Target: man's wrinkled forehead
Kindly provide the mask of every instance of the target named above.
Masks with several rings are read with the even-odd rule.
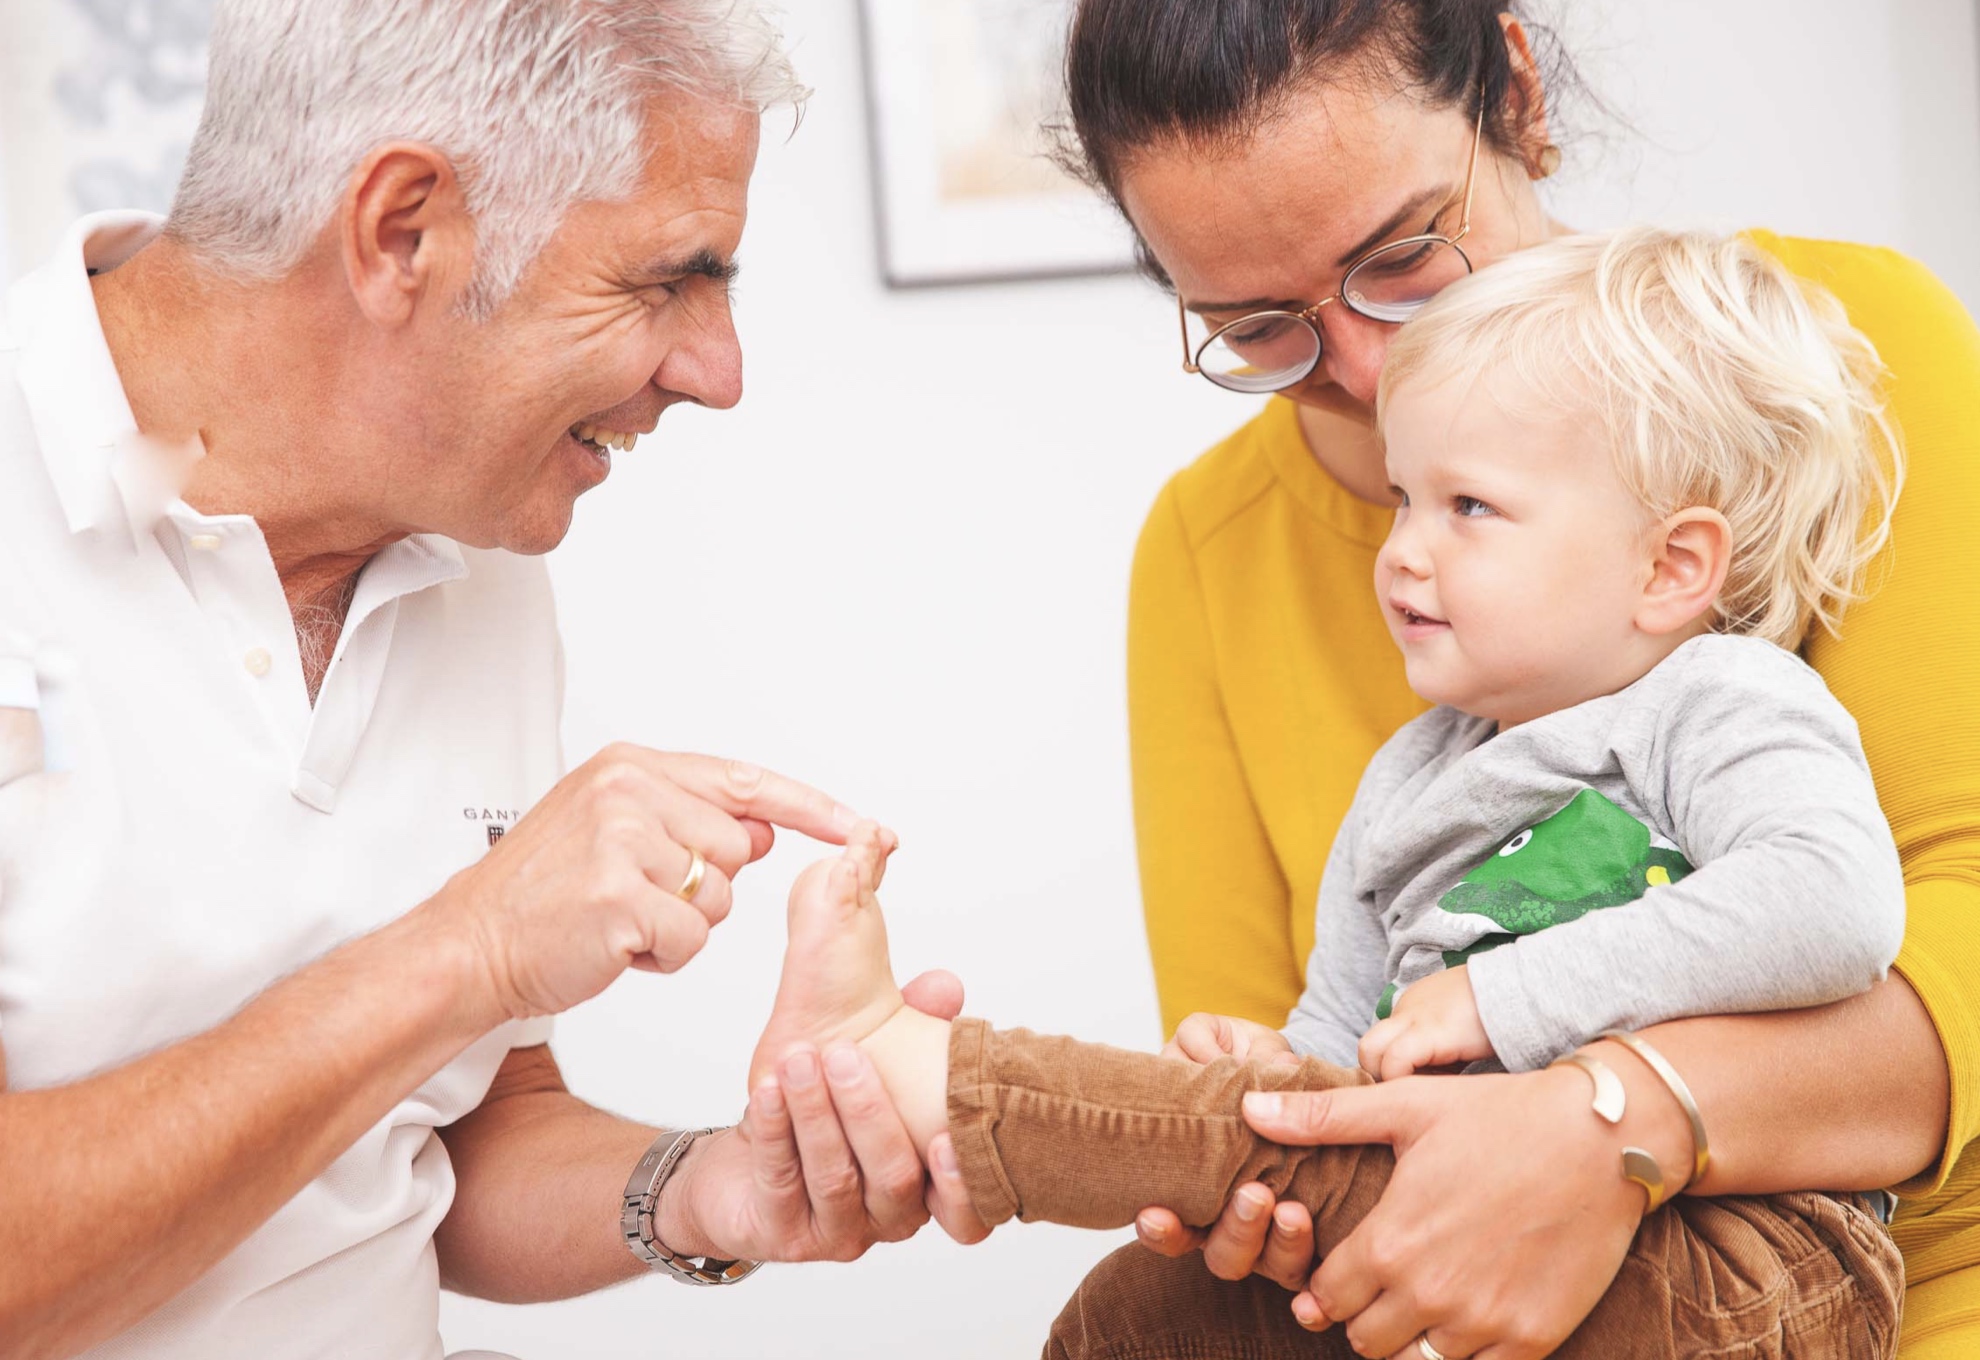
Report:
[[[731,106],[672,100],[657,101],[649,112],[643,171],[627,205],[641,222],[651,265],[672,265],[677,273],[706,274],[714,278],[733,268],[732,259],[746,214],[749,182],[755,168],[760,135],[760,115]]]
[[[761,139],[761,113],[733,103],[676,95],[650,101],[645,111],[642,145],[645,157],[642,185],[664,189],[708,180],[710,189],[724,184],[743,194],[755,167]]]
[[[632,191],[620,199],[576,204],[559,235],[584,258],[602,266],[616,284],[637,289],[701,278],[727,285],[736,274],[735,260],[747,214],[748,180],[754,169],[758,118],[731,110],[670,110],[654,115],[645,142],[646,158]]]

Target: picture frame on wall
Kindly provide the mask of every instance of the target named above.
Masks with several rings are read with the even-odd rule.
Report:
[[[1070,0],[860,0],[882,277],[892,288],[1129,272],[1134,266],[1131,232],[1104,197],[1057,166],[1050,156],[1051,128],[1063,124],[1062,67]]]

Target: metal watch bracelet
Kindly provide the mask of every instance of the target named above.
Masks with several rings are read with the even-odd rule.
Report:
[[[762,1262],[688,1257],[671,1252],[655,1235],[654,1211],[667,1180],[697,1138],[724,1130],[714,1127],[683,1131],[663,1130],[636,1166],[622,1196],[621,1231],[630,1251],[651,1270],[663,1271],[681,1283],[703,1286],[735,1284],[758,1269]]]

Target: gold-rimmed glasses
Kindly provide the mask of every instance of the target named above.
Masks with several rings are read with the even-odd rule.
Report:
[[[1251,313],[1218,327],[1192,351],[1187,308],[1178,292],[1185,373],[1199,374],[1220,387],[1243,393],[1276,392],[1301,382],[1318,366],[1323,346],[1318,320],[1321,309],[1337,300],[1354,313],[1381,322],[1400,323],[1412,317],[1442,288],[1472,272],[1473,265],[1459,244],[1469,232],[1475,174],[1481,146],[1484,103],[1481,99],[1465,181],[1459,227],[1451,237],[1432,233],[1408,237],[1370,250],[1347,267],[1337,292],[1300,311],[1268,310]]]

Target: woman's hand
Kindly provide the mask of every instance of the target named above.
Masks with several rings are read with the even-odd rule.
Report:
[[[1620,1148],[1630,1142],[1649,1148],[1675,1182],[1687,1167],[1690,1139],[1675,1105],[1635,1083],[1624,1124],[1612,1127],[1592,1114],[1588,1078],[1570,1067],[1525,1074],[1410,1078],[1377,1086],[1299,1093],[1250,1093],[1245,1118],[1260,1135],[1291,1145],[1387,1143],[1396,1149],[1396,1172],[1376,1207],[1328,1254],[1292,1305],[1301,1324],[1315,1329],[1345,1321],[1348,1342],[1363,1356],[1394,1356],[1425,1332],[1442,1353],[1488,1360],[1536,1360],[1555,1349],[1594,1308],[1615,1278],[1644,1211],[1644,1193],[1620,1175]]]
[[[1262,1183],[1253,1182],[1240,1186],[1214,1226],[1206,1231],[1184,1225],[1171,1209],[1151,1206],[1137,1215],[1135,1226],[1141,1245],[1164,1256],[1179,1257],[1201,1249],[1207,1270],[1221,1279],[1236,1281],[1256,1272],[1297,1293],[1304,1290],[1315,1260],[1312,1218],[1304,1206],[1290,1200],[1273,1205],[1273,1192]]]
[[[1138,1214],[1136,1228],[1145,1246],[1174,1257],[1202,1248],[1209,1268],[1222,1279],[1240,1279],[1258,1269],[1294,1291],[1302,1288],[1313,1259],[1310,1221],[1301,1205],[1286,1203],[1274,1210],[1272,1191],[1258,1182],[1240,1188],[1214,1234],[1184,1226],[1171,1210],[1154,1205]],[[1198,1012],[1187,1016],[1161,1054],[1205,1064],[1227,1057],[1297,1063],[1298,1056],[1280,1031],[1245,1018]]]

